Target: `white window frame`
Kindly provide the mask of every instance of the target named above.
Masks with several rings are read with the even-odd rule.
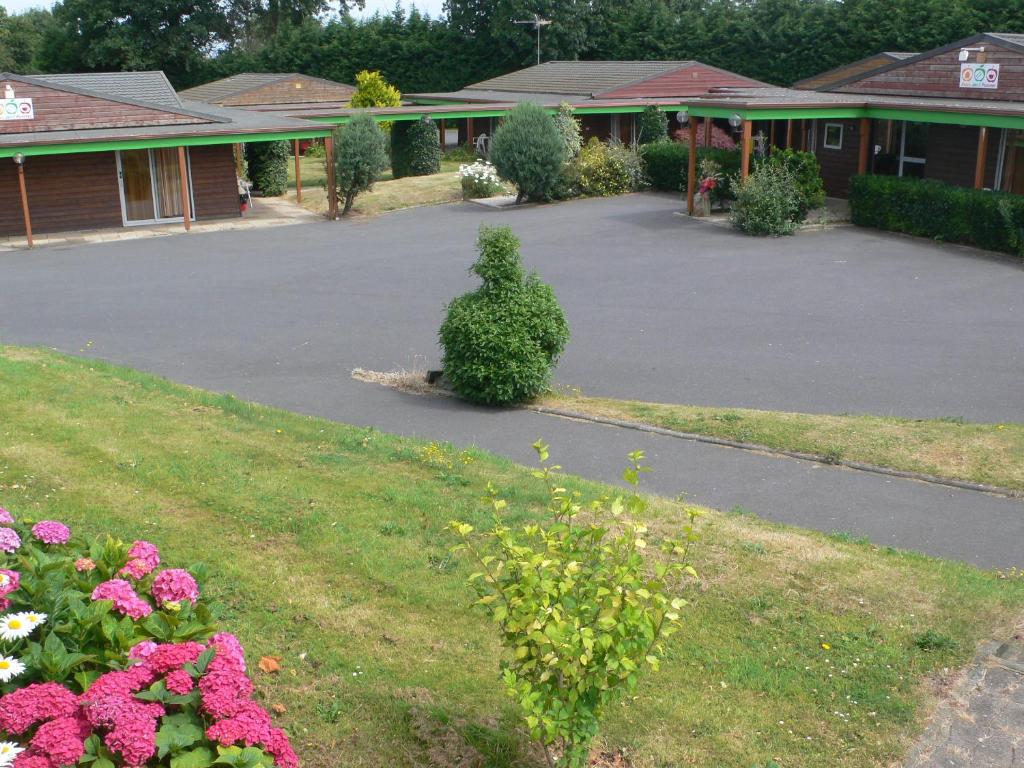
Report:
[[[844,127],[842,123],[830,123],[828,122],[824,124],[823,141],[823,148],[833,150],[841,150],[843,146]],[[829,131],[834,128],[838,130],[838,143],[829,143]]]
[[[184,222],[184,216],[130,221],[127,218],[127,208],[125,199],[121,149],[115,152],[118,184],[123,226],[141,226],[168,223],[175,223]],[[191,220],[195,221],[194,186],[192,182],[191,165],[191,158],[189,148],[185,147],[186,169],[189,197]],[[154,215],[156,212],[156,202],[158,198],[156,175],[156,163],[152,149],[147,148],[150,167],[152,194],[152,199],[154,203]]]
[[[905,163],[924,165],[926,164],[926,158],[922,157],[907,156],[905,152],[907,121],[902,121],[901,126],[900,157],[898,176],[903,178]]]

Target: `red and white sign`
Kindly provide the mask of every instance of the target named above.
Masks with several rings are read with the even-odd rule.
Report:
[[[31,98],[16,98],[12,99],[0,99],[0,120],[30,120],[34,119],[34,110],[33,103]]]
[[[959,87],[975,89],[996,89],[998,85],[1000,64],[961,63]]]

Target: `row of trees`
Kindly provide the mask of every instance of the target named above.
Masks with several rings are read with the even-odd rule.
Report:
[[[543,59],[695,59],[781,85],[883,50],[924,50],[980,31],[1024,29],[1024,7],[1019,0],[668,0],[446,0],[443,19],[401,10],[360,20],[350,14],[358,2],[342,0],[339,14],[324,0],[60,0],[52,10],[9,16],[0,9],[0,68],[24,72],[163,69],[179,88],[242,71],[300,71],[350,83],[361,69],[378,69],[404,92],[447,90],[531,64],[535,53],[530,29],[511,23],[538,13],[554,22],[543,33]]]

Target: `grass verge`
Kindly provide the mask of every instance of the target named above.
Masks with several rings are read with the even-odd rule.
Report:
[[[486,454],[453,449],[257,406],[122,368],[31,349],[0,347],[0,504],[22,515],[63,518],[79,529],[157,542],[169,563],[206,562],[212,571],[208,591],[221,619],[245,641],[250,656],[282,655],[283,672],[257,676],[261,695],[291,732],[307,768],[481,765],[499,768],[538,766],[497,679],[498,644],[484,617],[468,608],[467,564],[451,556],[444,526],[454,517],[481,524],[489,513],[479,501],[490,479],[523,521],[539,513],[546,491],[525,469]],[[978,640],[1005,634],[1024,607],[1024,580],[999,578],[970,567],[765,523],[739,514],[708,514],[696,556],[703,580],[660,674],[646,677],[636,699],[614,706],[601,739],[605,748],[626,750],[636,768],[667,768],[687,765],[875,767],[896,761],[919,726],[941,670],[968,661]],[[683,519],[679,504],[655,498],[647,521],[655,537]],[[602,486],[567,477],[567,484],[595,494]]]
[[[565,388],[539,399],[535,404],[561,408],[593,416],[621,419],[679,431],[752,443],[776,449],[816,454],[830,461],[848,460],[1024,491],[1024,425],[1015,423],[993,424],[970,423],[960,419],[911,419],[858,415],[824,415],[653,403],[587,396]]]

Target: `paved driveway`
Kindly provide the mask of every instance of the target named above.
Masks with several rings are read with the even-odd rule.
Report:
[[[181,381],[347,422],[486,448],[530,462],[529,444],[540,435],[551,440],[560,463],[579,474],[614,480],[629,449],[646,446],[657,470],[649,487],[670,495],[687,490],[695,500],[725,508],[740,504],[768,517],[818,528],[851,530],[875,540],[994,565],[1021,564],[1017,544],[1024,533],[1024,503],[516,412],[491,411],[407,396],[350,380],[352,367],[383,369],[437,361],[436,333],[446,301],[475,283],[466,272],[480,223],[509,223],[524,240],[524,259],[554,285],[568,315],[574,335],[556,378],[592,393],[667,401],[808,411],[963,417],[989,421],[1024,421],[1024,269],[952,248],[853,229],[759,241],[672,215],[679,203],[664,196],[644,195],[501,212],[463,205],[413,210],[360,222],[322,223],[256,232],[227,232],[0,255],[0,341],[48,345],[150,370]]]

